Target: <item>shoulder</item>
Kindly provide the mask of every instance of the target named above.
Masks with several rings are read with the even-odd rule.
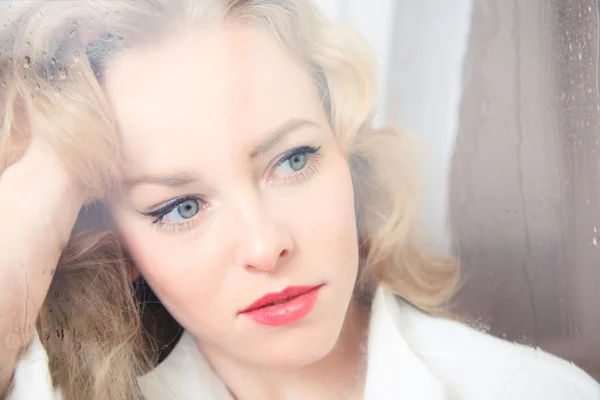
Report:
[[[402,318],[402,323],[399,327],[403,337],[414,352],[446,385],[448,389],[460,398],[490,398],[506,400],[511,399],[535,399],[556,400],[560,399],[579,400],[600,400],[600,385],[586,373],[575,365],[541,350],[503,340],[481,332],[458,322],[426,315],[408,304],[400,301],[396,310]]]

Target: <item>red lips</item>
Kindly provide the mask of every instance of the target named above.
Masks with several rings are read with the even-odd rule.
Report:
[[[256,322],[263,325],[274,326],[283,325],[298,321],[308,315],[315,305],[320,289],[323,285],[317,285],[315,286],[299,286],[289,287],[279,292],[266,294],[254,302],[238,314],[247,316]]]

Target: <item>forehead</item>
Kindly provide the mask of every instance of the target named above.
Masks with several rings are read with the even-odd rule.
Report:
[[[176,35],[152,47],[128,51],[112,62],[106,73],[106,89],[120,129],[124,155],[129,166],[148,167],[148,159],[156,169],[169,166],[188,156],[198,157],[200,151],[208,155],[249,149],[263,136],[291,118],[315,119],[321,123],[325,118],[316,89],[307,71],[276,42],[266,31],[250,26],[215,27],[205,31]]]

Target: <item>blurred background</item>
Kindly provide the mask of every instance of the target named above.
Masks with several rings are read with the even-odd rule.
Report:
[[[458,312],[476,328],[505,339],[536,346],[570,360],[600,380],[600,175],[599,8],[596,0],[394,0],[316,0],[330,16],[357,27],[376,49],[380,60],[382,90],[378,123],[396,123],[427,138],[435,145],[435,160],[425,168],[425,196],[421,219],[431,245],[454,253],[463,265],[464,284],[457,299]]]

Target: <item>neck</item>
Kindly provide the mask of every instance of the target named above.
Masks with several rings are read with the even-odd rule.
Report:
[[[256,366],[236,362],[220,355],[214,354],[208,349],[202,349],[209,362],[237,400],[256,400],[283,399],[287,400],[306,399],[343,399],[348,400],[361,399],[364,385],[364,365],[366,361],[364,351],[364,346],[368,324],[368,311],[354,301],[350,305],[339,337],[333,349],[324,357],[311,364],[292,370],[263,369]]]

